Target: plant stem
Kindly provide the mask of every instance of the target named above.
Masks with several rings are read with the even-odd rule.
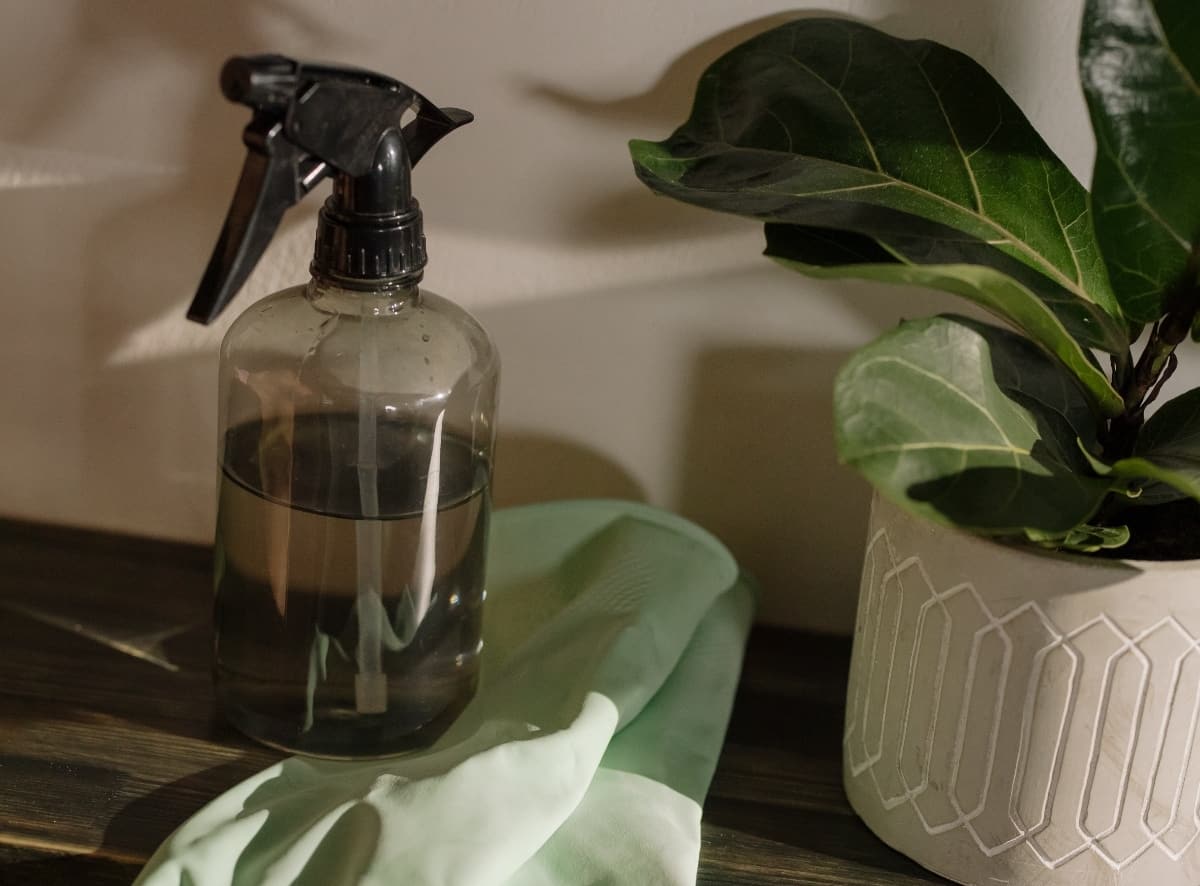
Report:
[[[1137,436],[1145,419],[1145,410],[1177,365],[1175,349],[1189,334],[1200,310],[1200,281],[1197,277],[1197,254],[1193,253],[1186,280],[1174,289],[1167,301],[1167,311],[1155,325],[1134,369],[1120,386],[1125,408],[1122,414],[1111,420],[1104,436],[1104,455],[1110,462],[1132,454]]]

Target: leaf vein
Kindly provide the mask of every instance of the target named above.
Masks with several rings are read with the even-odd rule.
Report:
[[[1137,204],[1167,233],[1185,250],[1190,251],[1191,247],[1187,239],[1178,233],[1158,212],[1150,203],[1146,194],[1134,183],[1127,168],[1108,142],[1107,136],[1098,131],[1097,136],[1099,147],[1109,158],[1112,162],[1114,167],[1133,195]]]
[[[993,129],[980,145],[966,155],[968,158],[973,157],[987,148],[1004,126],[1004,121],[1001,108],[997,105],[997,113],[998,121]]]
[[[885,362],[895,363],[930,379],[943,386],[972,406],[993,426],[1009,450],[1015,453],[1022,451],[1012,441],[998,421],[991,414],[984,405],[977,401],[961,388],[943,377],[903,358],[891,356],[873,357],[859,365],[864,368],[874,363]]]
[[[894,42],[913,63],[927,85],[937,104],[967,174],[971,187],[977,212],[983,215],[984,211],[982,195],[969,157],[964,150],[960,142],[956,129],[944,104],[940,93],[931,80],[922,62],[911,53],[903,42],[893,38]]]
[[[764,112],[778,124],[783,131],[787,139],[789,152],[794,153],[794,147],[793,138],[790,129],[782,119],[773,111],[768,107],[764,107]]]
[[[1151,24],[1171,64],[1176,70],[1187,88],[1196,95],[1200,97],[1200,86],[1192,75],[1190,71],[1183,63],[1169,41],[1156,8],[1151,2],[1146,5]]]
[[[1077,282],[1082,288],[1083,282],[1083,273],[1076,252],[1070,240],[1070,236],[1067,232],[1067,227],[1063,222],[1053,190],[1050,179],[1050,169],[1044,157],[1041,161],[1045,178],[1047,193],[1056,222],[1061,232],[1074,266]],[[1073,224],[1079,220],[1078,217],[1070,223]]]
[[[1095,300],[1073,280],[1031,245],[994,219],[932,191],[928,191],[893,176],[881,169],[873,173],[860,167],[825,158],[794,154],[793,158],[800,157],[851,170],[857,173],[878,175],[885,180],[876,184],[896,187],[916,194],[921,197],[933,200],[959,212],[964,212],[1002,236],[998,239],[984,241],[990,243],[1009,243],[1018,251],[1027,256],[1034,268],[1061,285],[1071,293],[1090,303],[1095,304]],[[785,153],[777,150],[761,148],[747,148],[722,139],[720,143],[731,152],[753,151],[767,153]],[[779,190],[770,186],[756,185],[738,185],[741,192],[778,194]],[[699,187],[686,184],[687,189],[712,193],[723,193],[729,189]],[[806,192],[800,192],[793,196],[804,197]],[[918,213],[906,212],[912,216]]]
[[[841,77],[838,86],[839,91],[843,90],[851,70],[853,60],[854,40],[855,32],[847,28],[845,31],[847,38],[847,50],[846,63]],[[793,51],[794,49],[794,39],[793,41]]]
[[[958,444],[946,442],[926,442],[922,443],[904,443],[875,447],[853,453],[855,458],[872,457],[877,455],[894,454],[912,451],[927,451],[932,450],[959,451],[964,453],[975,452],[997,452],[1027,456],[1031,454],[1030,450],[1015,447],[996,444]]]
[[[877,172],[883,173],[883,169],[878,157],[873,143],[866,131],[858,115],[851,106],[842,90],[832,84],[818,73],[815,69],[803,62],[793,54],[784,56],[830,90],[838,99],[858,130]]]

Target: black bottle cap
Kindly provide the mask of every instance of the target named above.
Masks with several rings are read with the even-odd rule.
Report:
[[[471,113],[453,108],[440,109],[405,84],[373,72],[346,67],[297,62],[279,55],[230,58],[221,72],[221,89],[229,100],[250,106],[255,113],[242,138],[249,152],[222,232],[188,312],[188,318],[208,324],[220,313],[244,283],[265,250],[284,213],[327,176],[334,176],[334,191],[321,210],[312,272],[345,287],[371,289],[417,282],[427,261],[420,209],[411,189],[411,170],[428,149],[450,131],[473,120]],[[411,109],[415,116],[401,127],[401,118]]]

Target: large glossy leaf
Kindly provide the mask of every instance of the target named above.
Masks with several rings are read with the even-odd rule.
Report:
[[[860,234],[770,223],[766,224],[767,255],[792,268],[815,277],[848,277],[927,286],[958,294],[1011,322],[1062,362],[1081,383],[1102,412],[1113,417],[1123,410],[1123,401],[1083,344],[1099,347],[1097,339],[1123,343],[1122,332],[1103,312],[1087,310],[1095,307],[1060,291],[1034,292],[1037,275],[1008,267],[1012,277],[984,264],[937,263],[944,252],[955,253],[946,247],[930,250],[926,239],[914,245],[906,234],[892,235],[886,243]]]
[[[1031,530],[1043,534],[1063,534],[1088,521],[1110,488],[1110,481],[1095,475],[1080,447],[1095,449],[1098,419],[1066,370],[1026,340],[1014,333],[959,317],[944,316],[907,322],[855,354],[838,377],[835,390],[835,423],[839,453],[885,494],[913,511],[942,522],[986,533],[1005,534]]]
[[[1136,321],[1151,322],[1164,312],[1164,292],[1185,273],[1188,259],[1200,233],[1200,55],[1200,6],[1196,0],[1087,0],[1080,50],[1081,76],[1091,112],[1098,148],[1092,188],[1096,232],[1117,294],[1125,312]]]
[[[1143,504],[1155,504],[1183,497],[1200,498],[1200,389],[1193,389],[1161,406],[1147,421],[1138,437],[1133,457],[1119,461],[1110,468],[1114,475],[1136,481],[1151,481],[1141,497]]]
[[[908,219],[913,239],[928,239],[944,253],[957,245],[943,237],[945,227],[963,233],[961,263],[983,262],[992,253],[1020,262],[1075,298],[1097,304],[1114,317],[1120,317],[1094,237],[1086,192],[1048,148],[1017,107],[988,73],[966,56],[932,42],[899,40],[862,24],[843,20],[808,19],[789,23],[749,40],[714,63],[701,78],[691,116],[671,137],[661,142],[634,141],[631,146],[638,174],[654,190],[694,204],[771,221],[858,232],[877,239],[897,232],[897,215]]]

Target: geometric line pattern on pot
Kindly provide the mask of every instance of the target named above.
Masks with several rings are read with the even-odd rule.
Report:
[[[864,564],[862,604],[857,618],[855,644],[864,651],[854,656],[844,743],[851,778],[868,779],[885,810],[907,806],[929,836],[965,829],[981,853],[991,858],[1024,845],[1048,870],[1060,867],[1088,851],[1118,871],[1153,849],[1178,861],[1200,836],[1200,755],[1194,754],[1200,711],[1200,642],[1170,615],[1131,637],[1104,613],[1073,627],[1056,626],[1035,601],[1025,602],[998,618],[970,582],[937,589],[918,556],[898,558],[885,529],[869,540]],[[999,724],[1020,720],[1017,746],[999,743]],[[1185,738],[1169,740],[1173,721],[1186,716]],[[1117,689],[1134,704],[1109,705]],[[966,679],[947,681],[947,673],[964,673]],[[963,767],[965,756],[984,764]],[[1085,681],[1100,691],[1081,693]]]

